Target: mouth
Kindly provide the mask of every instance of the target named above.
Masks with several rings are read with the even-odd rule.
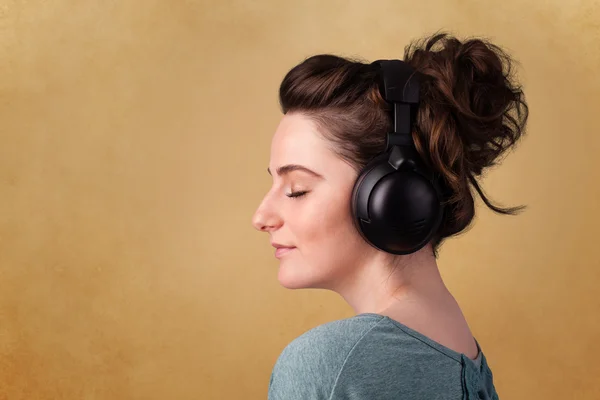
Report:
[[[287,254],[296,249],[295,247],[278,247],[280,248],[276,248],[275,255],[275,257],[279,259],[280,258]]]

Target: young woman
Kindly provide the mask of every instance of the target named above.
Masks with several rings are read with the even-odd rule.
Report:
[[[463,41],[442,32],[406,46],[403,61],[366,63],[329,54],[311,56],[290,70],[282,81],[279,92],[283,116],[272,139],[269,169],[274,183],[253,216],[254,228],[268,233],[280,265],[277,279],[285,288],[320,288],[337,292],[351,306],[357,315],[315,327],[292,341],[279,356],[272,373],[269,388],[269,400],[322,399],[498,399],[490,367],[457,302],[443,282],[436,262],[441,241],[466,230],[474,216],[474,191],[480,195],[486,205],[498,213],[515,214],[520,208],[505,209],[492,205],[480,188],[477,178],[523,135],[529,111],[521,87],[512,80],[510,57],[499,47],[485,40],[474,38]],[[396,141],[404,125],[409,142]],[[373,170],[385,171],[373,177]]]

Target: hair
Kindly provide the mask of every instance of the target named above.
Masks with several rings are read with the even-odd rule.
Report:
[[[438,248],[446,238],[463,232],[471,223],[475,214],[473,187],[487,207],[500,214],[518,214],[525,206],[503,208],[492,204],[482,190],[478,181],[485,169],[497,164],[501,156],[523,136],[528,116],[528,108],[521,86],[515,81],[512,66],[514,62],[502,48],[482,38],[473,38],[462,41],[446,33],[442,32],[409,43],[404,50],[404,61],[420,73],[420,104],[412,134],[416,149],[427,166],[440,175],[446,209],[441,225],[432,240],[433,254],[438,258]],[[387,132],[393,128],[390,106],[380,95],[378,83],[378,68],[368,63],[331,54],[318,54],[305,59],[286,74],[279,88],[279,100],[283,114],[298,112],[311,118],[337,155],[352,166],[359,173],[374,156],[385,150]]]

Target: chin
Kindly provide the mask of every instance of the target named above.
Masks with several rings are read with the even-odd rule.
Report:
[[[304,277],[299,274],[293,272],[295,271],[290,271],[290,268],[286,268],[285,266],[280,266],[278,274],[278,280],[280,284],[284,287],[288,289],[300,289],[310,287],[305,277]]]
[[[318,277],[313,274],[308,273],[308,269],[304,266],[291,263],[281,262],[279,267],[278,278],[279,283],[284,287],[288,289],[293,289],[326,288],[322,283],[322,277]]]

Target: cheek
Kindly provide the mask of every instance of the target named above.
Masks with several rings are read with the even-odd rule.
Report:
[[[304,204],[302,210],[296,210],[293,216],[297,239],[305,246],[316,244],[323,244],[335,239],[337,236],[346,234],[350,217],[348,205],[346,199],[336,198],[331,198],[334,196],[324,196],[326,200],[318,199],[311,199]]]
[[[357,258],[357,254],[363,251],[363,241],[353,225],[350,212],[349,200],[340,198],[330,202],[318,204],[310,212],[297,214],[297,225],[298,229],[296,233],[297,245],[305,259],[309,264],[323,268],[336,268],[340,265],[347,265],[349,261]]]

